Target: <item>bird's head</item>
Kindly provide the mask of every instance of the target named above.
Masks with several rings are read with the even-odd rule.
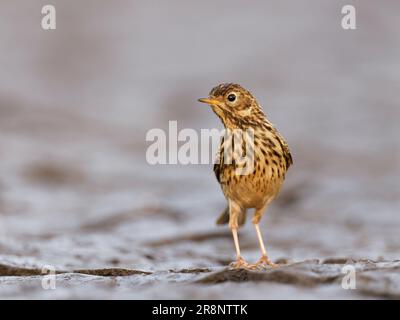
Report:
[[[210,92],[208,98],[199,99],[200,102],[209,104],[227,128],[240,128],[249,123],[254,122],[261,115],[263,115],[262,111],[256,100],[249,91],[237,84],[229,83],[221,84],[213,88]]]

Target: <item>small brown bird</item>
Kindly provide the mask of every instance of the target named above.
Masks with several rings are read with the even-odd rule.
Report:
[[[210,105],[222,122],[227,130],[239,130],[243,131],[250,130],[254,133],[251,141],[247,138],[242,139],[242,149],[253,150],[252,171],[246,174],[238,174],[238,170],[249,164],[238,164],[234,156],[232,162],[226,161],[227,153],[226,134],[222,139],[213,170],[227,200],[228,205],[218,219],[217,224],[228,224],[232,232],[237,256],[237,260],[231,264],[234,268],[255,268],[259,267],[276,266],[268,257],[259,227],[259,222],[266,208],[277,195],[285,178],[285,174],[292,163],[292,156],[285,140],[268,120],[256,100],[249,91],[237,84],[229,83],[218,85],[211,90],[208,98],[199,99],[199,101]],[[241,256],[237,230],[245,223],[246,211],[252,208],[256,209],[252,221],[255,227],[262,255],[256,264],[248,264]],[[237,140],[229,138],[232,144]],[[230,150],[236,150],[233,145]],[[251,144],[251,149],[246,148]]]

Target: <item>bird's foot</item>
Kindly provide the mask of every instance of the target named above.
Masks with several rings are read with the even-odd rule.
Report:
[[[257,263],[251,266],[252,268],[257,269],[266,269],[275,268],[279,267],[279,264],[276,264],[271,261],[267,256],[263,255],[257,262]]]
[[[254,269],[253,265],[250,264],[245,261],[242,257],[238,257],[237,260],[229,264],[230,268],[235,269],[245,269],[247,270]]]

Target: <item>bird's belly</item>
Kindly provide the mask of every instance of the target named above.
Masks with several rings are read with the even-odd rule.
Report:
[[[250,176],[240,176],[228,183],[222,183],[221,185],[225,196],[230,199],[238,203],[242,208],[260,208],[274,199],[279,192],[282,182],[280,179],[273,179],[266,176],[255,179]]]

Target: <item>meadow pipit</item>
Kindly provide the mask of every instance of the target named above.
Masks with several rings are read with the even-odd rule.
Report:
[[[209,104],[228,130],[247,130],[251,129],[254,133],[252,141],[253,155],[253,170],[248,174],[238,174],[238,162],[226,163],[224,148],[227,142],[222,140],[214,167],[214,172],[228,203],[227,207],[217,220],[217,224],[224,224],[228,223],[232,232],[236,250],[237,260],[231,264],[234,268],[255,268],[259,267],[276,266],[268,257],[259,227],[259,222],[266,208],[277,195],[285,178],[285,174],[292,163],[292,156],[285,140],[266,117],[256,100],[249,91],[237,84],[228,83],[219,85],[212,89],[208,98],[199,99],[200,102]],[[252,208],[256,209],[252,221],[255,227],[262,255],[256,264],[250,265],[241,257],[237,229],[244,224],[247,210]],[[243,140],[244,145],[247,140]]]

